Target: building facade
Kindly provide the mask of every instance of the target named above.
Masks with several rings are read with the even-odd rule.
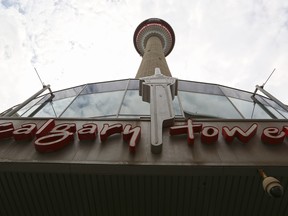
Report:
[[[288,108],[258,85],[254,93],[215,84],[190,81],[173,78],[165,58],[172,50],[175,42],[174,30],[165,21],[158,19],[148,19],[140,24],[134,33],[134,44],[137,51],[143,58],[135,79],[128,79],[97,83],[90,83],[54,92],[47,86],[24,102],[2,113],[0,120],[0,215],[261,215],[287,215],[288,153]],[[262,91],[266,96],[258,95],[257,91]]]

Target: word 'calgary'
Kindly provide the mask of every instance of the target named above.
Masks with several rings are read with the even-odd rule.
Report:
[[[7,122],[0,124],[0,139],[10,138],[13,137],[17,141],[34,140],[35,149],[40,152],[49,152],[56,151],[73,142],[75,132],[80,141],[87,140],[94,140],[97,138],[98,130],[97,124],[93,123],[87,123],[82,125],[77,131],[75,123],[64,123],[56,125],[54,119],[48,119],[39,129],[35,123],[30,123],[22,124],[20,128],[15,129],[12,122]],[[168,129],[171,136],[186,134],[188,144],[194,144],[195,137],[195,133],[200,133],[200,138],[202,143],[210,144],[217,143],[219,136],[219,129],[213,126],[204,126],[198,123],[194,124],[190,118],[185,124],[173,126]],[[124,141],[128,142],[130,151],[135,152],[137,143],[139,143],[141,135],[141,126],[132,127],[130,124],[123,126],[121,123],[111,124],[104,123],[99,134],[101,142],[104,142],[110,136],[117,133],[122,135]],[[258,127],[258,123],[252,123],[248,129],[244,130],[238,126],[231,128],[224,126],[221,129],[222,136],[227,143],[231,143],[236,138],[243,143],[248,143],[257,132]],[[264,128],[261,134],[261,139],[263,143],[275,145],[283,143],[285,138],[288,137],[288,126],[283,126],[283,128],[279,129],[275,127],[268,127]]]
[[[13,137],[17,141],[33,140],[36,136],[36,140],[34,142],[35,149],[40,152],[49,152],[56,151],[62,148],[70,143],[74,140],[74,135],[76,132],[76,123],[64,123],[56,125],[54,119],[48,119],[38,130],[36,124],[32,123],[22,124],[20,128],[14,130],[14,126],[12,122],[8,122],[0,124],[0,139],[8,138]],[[104,124],[100,132],[100,136],[101,142],[104,142],[110,135],[118,133],[122,133],[123,137],[123,140],[129,143],[129,150],[134,153],[136,145],[139,142],[141,134],[141,128],[137,126],[133,128],[129,123],[123,127],[123,125],[119,123],[111,125],[107,124]],[[87,140],[95,140],[97,136],[98,130],[97,124],[92,123],[82,124],[82,128],[77,131],[77,136],[80,141]]]

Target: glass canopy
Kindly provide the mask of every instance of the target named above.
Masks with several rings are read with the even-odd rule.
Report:
[[[125,80],[87,84],[71,88],[53,92],[54,96],[48,94],[37,97],[17,112],[16,116],[23,117],[76,118],[138,118],[150,115],[150,104],[142,101],[142,97],[139,94],[139,79],[127,79]],[[288,119],[288,112],[279,106],[273,101],[265,97],[258,95],[253,98],[253,93],[223,86],[219,85],[182,80],[178,80],[178,94],[173,101],[173,105],[176,117],[181,118],[189,117],[198,118],[244,119]],[[6,116],[4,111],[1,116]]]

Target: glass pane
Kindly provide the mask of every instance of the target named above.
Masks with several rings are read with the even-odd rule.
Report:
[[[252,119],[271,119],[272,117],[267,114],[257,103],[255,106],[254,112],[252,114]]]
[[[231,97],[239,99],[241,99],[249,101],[254,101],[251,99],[252,93],[231,88],[222,86],[220,86],[221,89],[227,97]]]
[[[245,118],[246,119],[271,119],[271,118],[258,104],[244,100],[242,100],[234,98],[229,98],[231,101],[237,108]]]
[[[49,97],[51,97],[50,93],[48,96],[47,94],[41,97],[42,98],[37,98],[32,101],[26,106],[17,113],[21,113],[21,117],[27,117],[33,112],[40,106],[40,104],[44,103]],[[29,107],[27,106],[30,104],[32,104],[33,102],[33,106]]]
[[[130,81],[129,79],[129,84],[128,89],[133,90],[137,90],[138,89],[139,91],[139,82],[141,82],[137,79],[131,79]]]
[[[6,115],[13,110],[14,112],[15,110],[18,106],[17,104],[16,106],[14,106],[6,110],[1,113],[0,112],[0,116],[5,116]],[[15,117],[19,117],[21,115],[18,113],[16,113],[11,116]]]
[[[242,118],[241,116],[235,109],[226,97],[217,95],[210,95],[197,93],[183,92],[182,91],[178,93],[181,98],[181,102],[185,113],[189,115],[198,116],[214,117],[223,118]]]
[[[278,118],[276,119],[285,119],[283,115],[282,115],[272,107],[267,105],[265,107],[276,117]]]
[[[63,90],[55,92],[53,92],[54,96],[53,100],[57,100],[61,99],[68,98],[78,95],[84,87],[85,85],[84,86],[80,86],[76,87]]]
[[[201,93],[214,94],[219,95],[223,95],[223,93],[220,89],[218,85],[205,83],[200,83],[196,82],[188,81],[179,80],[178,83],[178,89],[181,91],[185,91]]]
[[[26,111],[27,111],[34,105],[38,103],[43,97],[42,95],[41,97],[39,97],[33,100],[17,112],[21,117]]]
[[[179,102],[179,98],[176,96],[175,95],[173,102],[173,106],[175,115],[180,116],[178,115],[182,116],[181,108],[180,107]]]
[[[259,95],[255,95],[256,100],[258,100],[261,104],[265,105],[269,105],[267,101],[263,99],[265,98],[264,97]]]
[[[67,110],[63,113],[62,117],[96,117],[108,115],[116,115],[118,110],[120,106],[121,101],[123,97],[124,91],[117,91],[113,92],[108,92],[95,94],[81,95],[76,98]]]
[[[67,98],[50,102],[49,102],[40,110],[33,116],[35,117],[59,117],[61,113],[62,113],[75,97],[69,97],[71,98]]]
[[[278,110],[277,108],[277,111],[281,113],[287,120],[288,118],[288,112],[282,110]]]
[[[280,106],[272,100],[267,98],[264,98],[263,96],[263,100],[264,100],[271,106],[277,110],[281,110],[285,112],[285,110]]]
[[[133,115],[150,115],[150,104],[146,102],[142,101],[142,96],[139,96],[139,91],[137,90],[127,90],[127,91],[125,95],[124,100],[121,107],[120,114],[126,115],[124,114]]]
[[[36,112],[39,107],[40,107],[42,103],[43,105],[43,106],[47,106],[47,104],[44,104],[51,96],[51,95],[52,94],[48,93],[44,95],[35,99],[28,104],[17,113],[23,116],[21,117],[26,117],[30,116],[34,112]],[[84,86],[80,86],[71,88],[63,90],[62,90],[55,92],[53,92],[54,98],[53,96],[53,101],[55,102],[61,99],[71,98],[71,97],[75,96],[80,93]],[[66,103],[62,105],[66,105],[68,103],[64,102],[62,103]],[[51,115],[47,115],[50,116],[55,116],[55,114]]]
[[[128,115],[141,116],[145,116],[150,115],[150,103],[142,101],[142,96],[139,96],[139,91],[137,90],[127,90],[122,106],[121,105],[120,115],[126,116]],[[177,96],[176,95],[173,101],[173,106],[175,114],[176,115],[182,115]]]
[[[82,94],[90,94],[99,92],[108,92],[120,90],[125,90],[127,86],[129,80],[121,80],[123,81],[118,81],[108,82],[98,83],[88,84],[85,88],[81,93]]]

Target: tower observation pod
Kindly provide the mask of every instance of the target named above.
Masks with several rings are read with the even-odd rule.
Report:
[[[142,61],[135,78],[139,78],[154,75],[155,71],[155,68],[160,68],[162,74],[171,77],[171,73],[168,66],[165,58],[172,50],[174,46],[175,42],[175,37],[174,32],[172,28],[168,23],[163,20],[156,18],[151,18],[146,20],[139,24],[135,31],[133,39],[134,45],[137,51],[142,57]]]

